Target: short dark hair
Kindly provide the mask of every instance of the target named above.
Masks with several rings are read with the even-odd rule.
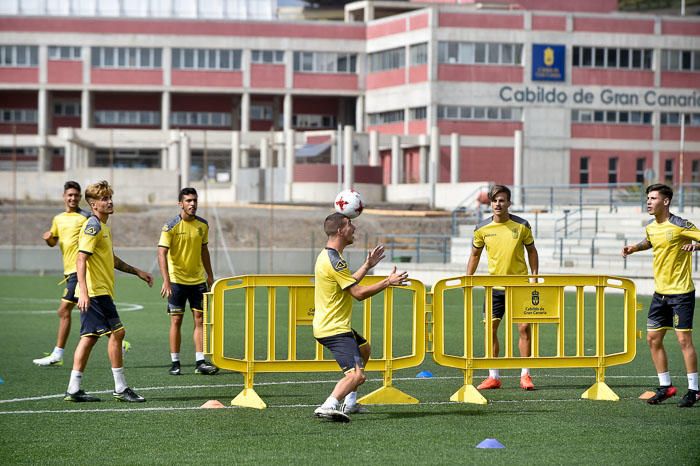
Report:
[[[178,202],[182,202],[184,196],[189,195],[193,195],[198,196],[196,189],[192,187],[184,187],[186,188],[181,189],[179,193]]]
[[[78,182],[74,181],[66,181],[64,185],[64,194],[67,190],[71,189],[75,189],[79,192],[81,192],[81,187]]]
[[[344,224],[345,220],[349,220],[349,218],[342,214],[335,212],[326,217],[324,224],[324,231],[328,237],[336,235],[338,231]]]
[[[655,191],[672,201],[673,195],[673,190],[668,185],[657,183],[658,184],[653,184],[647,187],[646,194],[648,194]]]
[[[507,200],[510,201],[511,199],[511,192],[509,188],[503,185],[493,185],[489,191],[488,197],[489,201],[493,202],[496,196],[501,193],[505,193],[507,197]]]

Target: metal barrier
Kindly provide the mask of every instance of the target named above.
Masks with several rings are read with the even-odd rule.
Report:
[[[582,398],[597,400],[620,400],[618,396],[605,384],[605,371],[607,367],[628,363],[634,359],[636,352],[636,295],[634,283],[630,280],[616,277],[575,275],[541,275],[532,278],[537,283],[529,283],[528,278],[521,276],[465,276],[446,279],[437,282],[433,288],[433,312],[434,359],[439,365],[461,369],[464,373],[464,385],[449,399],[452,401],[483,404],[488,402],[472,384],[474,369],[516,369],[521,367],[542,368],[594,368],[596,373],[596,382],[582,394]],[[492,308],[492,287],[506,287],[506,311],[503,322],[504,332],[504,357],[493,358],[492,344],[491,319],[484,319],[484,357],[475,356],[474,347],[475,334],[473,300],[474,288],[484,288],[484,308],[489,316]],[[462,355],[450,355],[445,352],[445,291],[457,289],[463,290],[464,346]],[[624,294],[621,312],[624,324],[623,351],[606,355],[606,319],[605,288],[622,290]],[[595,353],[587,355],[584,346],[585,326],[584,287],[595,287]],[[573,355],[565,353],[565,292],[566,287],[575,287],[575,351]],[[530,323],[532,335],[531,357],[513,357],[512,326],[519,323]],[[547,324],[556,325],[556,356],[540,356],[540,326]]]
[[[210,293],[205,293],[204,314],[204,351],[211,356],[213,363],[223,369],[240,372],[244,377],[244,389],[231,401],[232,405],[264,409],[266,405],[253,388],[255,373],[298,372],[338,372],[339,368],[334,359],[325,359],[322,345],[315,343],[313,359],[298,359],[297,333],[301,327],[312,325],[314,306],[314,277],[310,275],[248,275],[221,279],[215,282]],[[386,288],[379,296],[383,296],[382,323],[372,322],[372,298],[363,301],[363,334],[372,345],[372,326],[382,325],[382,358],[373,357],[367,362],[366,370],[383,372],[383,386],[358,400],[367,404],[399,404],[418,403],[418,400],[392,386],[393,370],[420,366],[425,356],[425,286],[420,282],[413,279],[407,286]],[[407,290],[411,293],[412,337],[411,349],[408,355],[395,356],[393,342],[394,331],[395,293],[396,289]],[[278,290],[287,290],[287,317],[287,356],[281,359],[277,358],[277,342],[278,300]],[[256,318],[266,318],[265,344],[267,349],[265,359],[256,356],[256,338],[263,338],[263,332],[256,333]],[[239,358],[228,356],[225,352],[226,337],[243,338],[244,355]],[[256,289],[265,288],[267,292],[267,307],[263,316],[256,315]],[[233,308],[227,308],[225,295],[239,289],[244,295],[243,303],[237,302]],[[226,315],[232,312],[242,316],[242,325],[225,328]],[[360,283],[364,285],[370,285],[386,278],[378,276],[367,276]],[[315,340],[308,338],[303,341],[310,343]]]

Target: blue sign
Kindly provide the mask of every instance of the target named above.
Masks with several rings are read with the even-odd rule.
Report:
[[[532,81],[565,81],[566,57],[566,49],[564,45],[533,44],[532,55]]]

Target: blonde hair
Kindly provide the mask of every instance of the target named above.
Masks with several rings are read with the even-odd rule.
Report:
[[[102,180],[100,182],[88,185],[85,191],[85,198],[88,203],[92,200],[97,200],[101,199],[105,197],[110,197],[113,195],[113,191],[107,180]]]

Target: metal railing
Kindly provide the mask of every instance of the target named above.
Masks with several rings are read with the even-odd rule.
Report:
[[[384,244],[386,253],[389,259],[394,262],[413,262],[417,263],[426,262],[436,262],[449,263],[451,256],[451,235],[437,234],[388,234],[384,235],[377,235],[376,240],[376,244]]]

